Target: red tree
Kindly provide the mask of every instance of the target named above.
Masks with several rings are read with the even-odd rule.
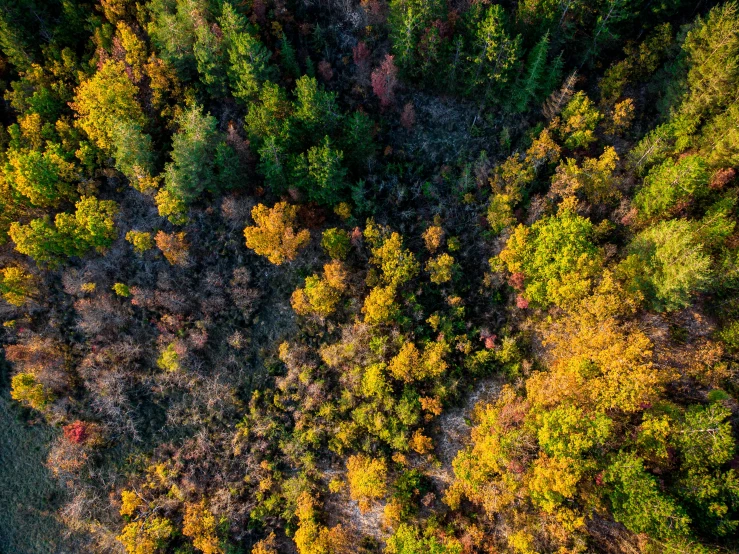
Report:
[[[373,71],[371,77],[371,81],[373,90],[380,100],[382,107],[389,107],[394,101],[394,95],[397,84],[397,76],[398,70],[394,63],[394,56],[386,55],[385,59],[380,66]]]

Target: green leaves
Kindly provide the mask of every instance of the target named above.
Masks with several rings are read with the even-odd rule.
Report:
[[[173,139],[171,156],[172,161],[165,166],[165,186],[157,195],[156,199],[160,214],[167,217],[175,224],[182,223],[188,204],[194,201],[205,191],[215,192],[230,186],[237,170],[238,163],[229,146],[225,144],[224,136],[217,128],[217,121],[213,116],[204,114],[202,107],[195,105],[181,115],[178,121],[179,128]]]
[[[81,256],[93,248],[101,251],[110,246],[117,236],[115,225],[115,218],[118,213],[118,205],[113,201],[84,196],[77,202],[75,214],[61,213],[56,215],[53,226],[48,217],[31,220],[26,226],[15,221],[10,228],[10,237],[15,242],[18,252],[28,255],[41,264],[57,265],[63,258],[70,256]]]
[[[523,289],[525,298],[545,306],[551,303],[561,304],[576,296],[587,292],[591,278],[600,270],[601,258],[600,250],[590,241],[593,235],[593,227],[590,221],[570,211],[565,211],[555,216],[541,219],[528,228],[521,225],[515,229],[500,257],[512,274],[521,273],[524,279]]]
[[[612,507],[614,519],[623,524],[631,531],[637,533],[646,533],[653,537],[664,539],[671,539],[689,536],[689,526],[691,521],[683,509],[672,499],[660,492],[656,479],[645,471],[642,460],[634,455],[621,452],[604,473],[604,480],[611,488],[608,494]]]
[[[669,159],[652,169],[645,179],[644,184],[635,197],[634,202],[641,213],[647,217],[657,217],[669,215],[669,210],[673,208],[678,204],[706,192],[709,176],[708,168],[704,159],[698,155],[689,155],[681,158],[676,161]]]
[[[695,239],[695,226],[690,222],[682,219],[661,222],[645,230],[634,239],[627,249],[628,256],[618,268],[630,283],[631,289],[638,289],[650,300],[653,307],[660,311],[671,311],[688,305],[691,295],[708,288],[712,281],[711,272],[711,259],[703,251],[702,245]]]

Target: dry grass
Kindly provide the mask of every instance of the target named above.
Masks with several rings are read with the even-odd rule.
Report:
[[[15,408],[5,392],[0,395],[0,554],[65,554],[75,552],[64,543],[64,526],[56,519],[55,512],[61,499],[62,492],[57,486],[44,464],[53,432],[51,428],[42,423],[31,425],[19,420]]]

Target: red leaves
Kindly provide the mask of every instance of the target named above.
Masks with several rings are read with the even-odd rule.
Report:
[[[380,66],[373,71],[371,76],[371,80],[373,91],[378,97],[383,108],[389,107],[395,101],[395,89],[397,85],[397,75],[398,71],[397,67],[394,63],[394,56],[386,55],[385,59]]]
[[[83,444],[89,437],[88,425],[84,421],[77,420],[70,424],[63,427],[63,433],[66,439],[75,444]]]

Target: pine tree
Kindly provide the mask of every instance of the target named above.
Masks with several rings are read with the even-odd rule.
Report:
[[[223,34],[223,41],[227,50],[230,64],[228,73],[233,96],[245,103],[255,100],[262,84],[272,76],[273,71],[269,64],[271,54],[249,30],[245,21],[236,11],[230,3],[224,2],[222,10],[222,14],[219,21]]]

